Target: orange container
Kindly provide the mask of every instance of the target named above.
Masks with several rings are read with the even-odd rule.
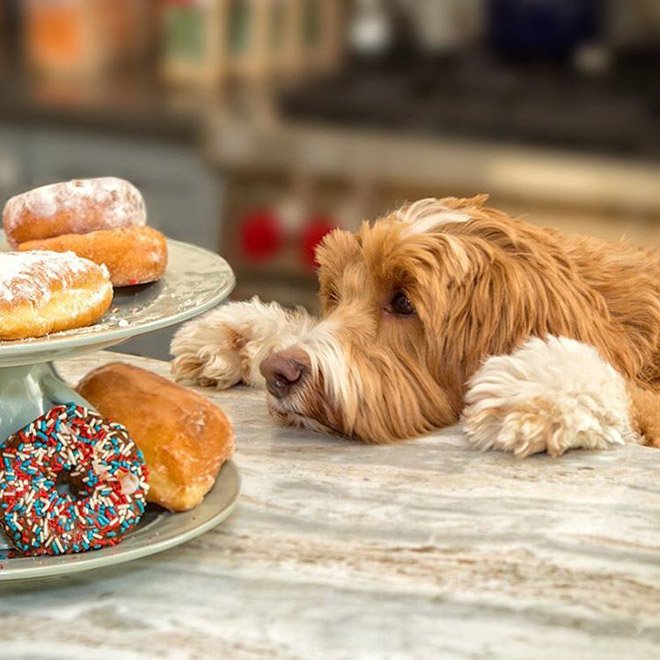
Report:
[[[25,4],[25,49],[28,62],[32,68],[42,73],[68,75],[93,74],[100,73],[129,55],[135,55],[139,38],[139,3],[134,0],[29,0]]]

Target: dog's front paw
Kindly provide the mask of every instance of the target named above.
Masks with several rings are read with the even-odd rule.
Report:
[[[177,381],[187,384],[209,386],[225,389],[242,382],[255,386],[263,385],[264,380],[259,370],[259,364],[273,351],[288,345],[313,326],[313,321],[303,309],[287,311],[275,303],[265,304],[255,297],[249,301],[228,303],[185,325],[176,334],[170,347],[173,357],[172,370]]]
[[[173,375],[178,382],[189,385],[214,386],[220,389],[225,389],[233,386],[242,380],[241,348],[245,343],[246,339],[236,324],[231,321],[230,304],[184,325],[175,335],[170,349],[174,359],[171,366]]]
[[[512,453],[520,459],[536,453],[546,452],[555,458],[576,445],[571,435],[572,431],[564,418],[561,410],[550,401],[540,397],[515,404],[498,404],[490,406],[482,406],[478,412],[472,407],[466,409],[463,418],[463,426],[472,444],[479,449],[494,449]],[[592,425],[589,436],[593,441],[594,448],[602,448],[598,438],[600,431],[597,427]],[[617,439],[613,437],[614,444],[621,444]],[[587,430],[582,428],[583,435]]]
[[[601,358],[594,348],[570,339],[549,337],[545,340],[533,337],[512,355],[489,358],[471,380],[462,419],[463,426],[472,444],[481,449],[499,449],[523,457],[544,451],[553,456],[559,456],[570,448],[606,449],[638,440],[632,428],[629,414],[630,404],[623,377]]]

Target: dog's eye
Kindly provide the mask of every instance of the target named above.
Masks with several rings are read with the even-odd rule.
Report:
[[[408,316],[414,314],[415,310],[412,304],[408,298],[403,292],[399,291],[394,294],[389,304],[388,311],[396,315],[403,316]]]
[[[339,297],[336,291],[331,289],[326,291],[325,295],[326,299],[326,303],[330,306],[336,306],[339,301]]]

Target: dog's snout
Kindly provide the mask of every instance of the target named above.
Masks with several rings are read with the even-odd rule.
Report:
[[[305,369],[304,365],[299,362],[285,351],[281,351],[273,353],[262,362],[260,366],[260,370],[266,381],[268,391],[274,396],[278,398],[283,398],[287,396],[299,385]]]

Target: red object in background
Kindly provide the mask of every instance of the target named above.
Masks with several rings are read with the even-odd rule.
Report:
[[[247,213],[240,222],[240,235],[242,251],[247,258],[253,261],[264,261],[274,256],[282,247],[284,238],[282,224],[276,215],[267,209],[259,209]]]
[[[306,265],[312,268],[318,267],[315,254],[316,247],[320,243],[324,236],[336,228],[337,226],[330,218],[324,217],[313,217],[307,223],[302,232],[301,239],[302,253],[303,259]]]

